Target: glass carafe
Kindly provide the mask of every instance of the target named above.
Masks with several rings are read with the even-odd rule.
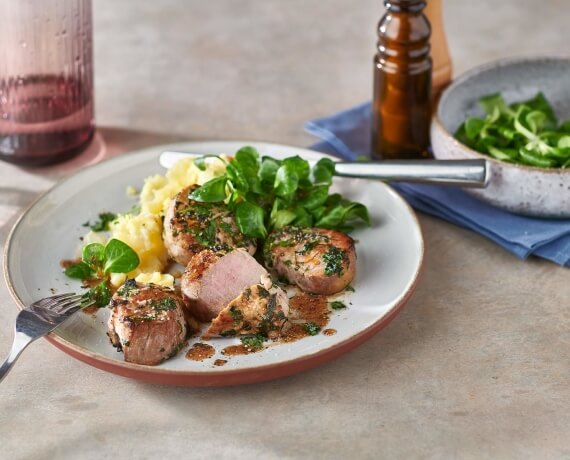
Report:
[[[94,133],[93,104],[92,26],[91,0],[0,0],[0,159],[15,163],[34,166],[62,161],[80,152],[90,141]]]

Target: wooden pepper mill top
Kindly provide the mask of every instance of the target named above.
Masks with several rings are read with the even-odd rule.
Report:
[[[442,0],[427,0],[427,5],[424,12],[430,23],[432,28],[431,37],[432,75],[432,96],[435,102],[444,88],[450,83],[452,75],[452,65],[445,33],[442,10]]]

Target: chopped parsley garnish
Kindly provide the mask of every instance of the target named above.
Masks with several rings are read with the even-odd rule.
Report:
[[[196,240],[205,246],[209,247],[215,245],[216,241],[217,225],[215,220],[210,220],[207,226],[201,231],[196,234]]]
[[[125,283],[117,290],[117,294],[124,297],[128,297],[131,293],[132,291],[137,289],[137,284],[134,278],[130,278],[125,281]]]
[[[212,216],[214,206],[209,203],[205,203],[191,202],[187,208],[181,210],[182,213],[189,217],[193,217],[200,221],[205,221]]]
[[[171,310],[176,309],[177,305],[176,301],[172,298],[170,297],[166,297],[168,298],[163,298],[157,301],[156,300],[151,303],[151,307],[156,311],[167,311]]]
[[[225,337],[233,337],[237,335],[237,331],[233,330],[227,330],[220,333],[220,336]]]
[[[262,286],[258,286],[258,293],[261,298],[268,298],[270,294],[268,290],[267,290],[263,287]]]
[[[232,306],[231,308],[230,306],[229,312],[230,316],[235,320],[233,321],[239,321],[243,320],[243,315],[242,311],[238,309],[234,306]]]
[[[152,312],[150,313],[144,314],[140,316],[132,316],[127,319],[135,323],[140,323],[154,321],[158,319],[158,316],[156,312]]]
[[[269,312],[273,312],[275,309],[277,305],[277,294],[272,294],[274,295],[271,295],[267,303],[267,311]]]
[[[133,205],[130,210],[124,214],[137,215],[141,213],[141,206],[136,204],[137,205]]]
[[[262,335],[267,336],[269,332],[277,329],[277,327],[274,323],[275,317],[275,310],[277,306],[277,295],[273,293],[269,298],[267,302],[267,307],[265,312],[262,317],[258,327],[258,329]]]
[[[302,251],[300,251],[300,254],[305,254],[313,250],[319,243],[318,241],[312,241],[304,244]]]
[[[312,322],[307,322],[309,323],[304,323],[303,326],[305,330],[310,336],[314,336],[318,334],[320,332],[321,328],[321,327],[316,324]]]
[[[109,229],[109,224],[117,218],[116,214],[108,212],[99,213],[99,220],[94,223],[95,224],[90,225],[90,229],[95,232],[108,231]]]
[[[235,229],[228,223],[224,221],[223,221],[219,223],[221,230],[227,234],[233,234],[235,233]]]
[[[346,256],[345,251],[331,245],[326,253],[322,257],[323,261],[325,264],[325,275],[329,276],[336,275],[341,276],[343,272],[343,262]]]
[[[343,302],[339,301],[334,301],[330,303],[330,307],[334,310],[346,309],[346,305]]]
[[[263,347],[263,344],[265,340],[264,336],[260,334],[256,334],[258,335],[241,337],[240,340],[244,346],[245,346],[249,349],[258,349]]]

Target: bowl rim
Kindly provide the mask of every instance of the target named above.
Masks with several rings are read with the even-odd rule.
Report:
[[[444,90],[440,98],[433,116],[432,123],[441,133],[452,141],[456,145],[461,147],[477,157],[504,166],[517,168],[523,171],[531,171],[540,172],[548,174],[570,174],[570,168],[544,168],[503,161],[477,151],[462,143],[453,136],[442,123],[440,115],[440,111],[444,102],[451,92],[466,81],[484,72],[501,67],[506,67],[527,62],[565,62],[570,65],[570,58],[562,56],[516,56],[512,57],[503,58],[477,66],[463,73],[458,77],[454,79],[450,85]]]

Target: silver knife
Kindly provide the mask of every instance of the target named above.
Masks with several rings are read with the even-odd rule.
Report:
[[[489,179],[489,166],[487,160],[386,160],[382,161],[360,162],[335,162],[335,176],[390,181],[414,182],[477,188],[483,188],[487,186]],[[165,151],[160,156],[160,164],[167,169],[173,166],[179,159],[189,156],[201,156],[189,152]]]

